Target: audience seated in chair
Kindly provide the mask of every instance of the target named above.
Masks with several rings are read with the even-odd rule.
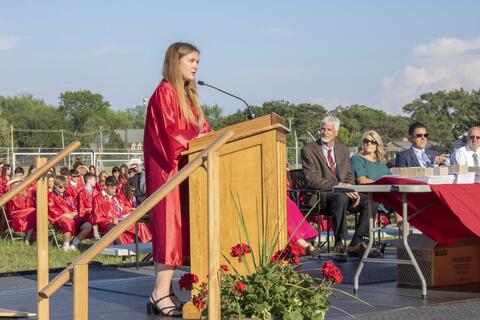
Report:
[[[25,188],[7,203],[7,214],[10,220],[13,231],[25,234],[25,243],[30,245],[31,238],[36,227],[36,208],[35,203],[32,199],[34,196],[32,188]],[[12,188],[22,181],[24,177],[24,171],[22,167],[17,167],[15,170],[15,178],[9,181]]]
[[[450,165],[448,158],[442,156],[436,151],[431,149],[427,149],[428,135],[426,127],[421,123],[416,122],[409,126],[409,135],[412,145],[410,149],[397,153],[395,163],[395,167],[420,167],[424,168],[429,167],[434,167],[434,165]]]
[[[301,151],[303,168],[308,189],[320,190],[320,207],[322,211],[330,212],[333,216],[333,224],[335,239],[334,257],[337,261],[344,260],[345,249],[342,242],[347,236],[347,211],[354,213],[358,212],[360,213],[355,232],[347,250],[349,255],[356,256],[363,254],[364,248],[362,244],[362,237],[368,237],[368,223],[369,215],[367,207],[367,197],[356,192],[340,193],[331,192],[334,186],[345,184],[348,185],[355,184],[351,170],[350,154],[348,148],[344,145],[335,141],[338,134],[340,123],[339,118],[332,116],[328,116],[323,118],[320,124],[321,139],[312,143],[306,144]],[[318,199],[311,198],[310,202],[315,203]]]
[[[455,150],[451,155],[450,160],[452,164],[464,165],[472,167],[480,167],[480,127],[472,127],[468,130],[467,139],[467,144]]]
[[[65,251],[70,250],[76,250],[81,241],[88,236],[93,226],[88,222],[79,217],[75,204],[71,202],[71,197],[66,193],[67,179],[63,176],[57,176],[55,179],[53,192],[50,192],[48,196],[48,202],[49,220],[51,224],[62,231],[64,239],[63,248]],[[72,235],[76,235],[76,238],[70,246]]]
[[[359,153],[351,158],[352,169],[355,181],[358,184],[367,184],[372,183],[383,176],[391,175],[391,172],[385,163],[384,148],[383,142],[379,134],[375,130],[370,130],[365,132],[360,140]],[[390,213],[394,213],[399,228],[402,228],[402,216],[382,204],[375,204],[375,206],[379,212]],[[408,222],[407,224],[407,235],[408,233]]]

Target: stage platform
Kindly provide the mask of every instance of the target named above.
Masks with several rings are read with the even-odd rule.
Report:
[[[344,310],[358,319],[456,319],[480,319],[480,284],[429,289],[427,300],[420,300],[421,288],[399,288],[392,279],[395,275],[395,265],[367,265],[364,270],[365,276],[361,281],[359,297],[374,306],[374,309],[343,294],[337,294],[331,300],[333,306]],[[89,319],[162,319],[162,317],[147,317],[146,312],[146,303],[154,284],[153,266],[139,268],[91,268],[89,287]],[[6,308],[32,312],[36,312],[35,276],[22,276],[0,277],[0,308]],[[72,319],[72,288],[67,284],[51,300],[51,319]],[[347,262],[338,264],[344,273],[345,283],[338,287],[348,293],[352,292],[351,278],[358,260],[351,259]],[[300,268],[313,275],[318,274],[320,266],[326,261],[307,257]],[[333,307],[327,315],[327,319],[353,319]],[[175,272],[175,278],[180,278],[182,270]],[[188,300],[188,295],[182,292],[184,298]]]

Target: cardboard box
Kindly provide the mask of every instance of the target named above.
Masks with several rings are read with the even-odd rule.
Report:
[[[427,285],[431,287],[480,282],[480,239],[471,239],[459,240],[455,244],[446,246],[441,245],[421,234],[413,234],[409,236],[409,244],[416,259],[425,278]],[[397,269],[397,280],[399,285],[405,285],[420,286],[421,283],[413,265],[408,265],[400,264]],[[402,244],[397,245],[397,253],[398,259],[408,259],[408,255]]]

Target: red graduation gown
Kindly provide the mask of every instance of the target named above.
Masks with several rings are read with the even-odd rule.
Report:
[[[91,220],[93,225],[98,225],[99,231],[102,233],[106,233],[109,231],[110,225],[114,223],[118,218],[120,214],[119,210],[115,206],[112,195],[111,199],[104,191],[93,197],[92,211]]]
[[[209,124],[205,121],[201,127],[197,124],[191,124],[186,120],[181,112],[177,92],[169,82],[163,80],[157,88],[150,99],[147,111],[144,133],[144,161],[146,176],[147,195],[150,195],[178,172],[182,152],[187,149],[187,145],[189,141],[198,137],[199,134],[211,131]],[[188,199],[188,188],[185,183],[174,189],[150,211],[152,223],[151,222],[153,253],[154,262],[172,265],[184,265],[189,254]],[[180,194],[180,189],[182,189],[182,200]]]
[[[116,195],[115,197],[122,209],[122,218],[134,211],[136,205],[133,198],[129,201],[123,192]],[[138,236],[140,242],[145,243],[151,241],[152,236],[147,226],[143,221],[138,224]],[[135,225],[133,225],[122,235],[122,239],[119,241],[125,241],[125,243],[134,243],[135,239]]]
[[[90,193],[85,187],[83,188],[82,188],[77,196],[76,201],[77,211],[79,215],[84,221],[88,221],[89,222],[93,225],[91,216],[93,203],[93,198],[99,193],[94,189]]]
[[[48,214],[50,223],[57,227],[61,229],[63,233],[69,232],[76,235],[79,228],[84,221],[79,217],[72,218],[65,215],[67,213],[77,212],[76,208],[70,199],[70,197],[66,192],[64,195],[60,195],[54,192],[49,192],[48,197]]]
[[[32,206],[31,194],[27,191],[25,192],[21,192],[18,194],[7,203],[8,213],[9,216],[12,221],[12,226],[13,230],[17,232],[26,233],[28,230],[36,228],[36,210],[35,206]]]
[[[7,192],[10,188],[10,186],[7,186],[7,184],[9,180],[3,177],[0,177],[0,196],[1,196]]]

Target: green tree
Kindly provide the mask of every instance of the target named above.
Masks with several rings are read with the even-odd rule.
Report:
[[[132,120],[133,121],[132,128],[144,128],[146,116],[146,105],[138,105],[134,107],[126,109],[126,111]]]
[[[102,94],[95,94],[87,90],[81,90],[72,92],[68,91],[61,93],[59,98],[60,102],[59,111],[65,114],[65,117],[70,123],[74,136],[85,131],[85,127],[88,120],[92,117],[105,115],[110,108],[110,104],[104,100]]]
[[[119,134],[118,134],[113,130],[109,130],[111,131],[107,131],[107,133],[109,137],[108,141],[105,145],[104,147],[108,149],[121,149],[125,148],[125,145]]]
[[[219,105],[215,104],[211,106],[207,105],[202,105],[202,109],[204,113],[207,120],[213,129],[216,130],[220,129],[221,120],[223,117],[223,110]]]
[[[0,109],[0,145],[1,147],[5,147],[9,146],[11,141],[10,130],[10,125],[3,115],[3,113]]]
[[[38,130],[59,130],[67,127],[66,122],[62,114],[55,107],[45,104],[42,100],[36,99],[30,94],[23,94],[12,97],[0,97],[0,109],[8,123],[13,124],[15,132],[14,133],[15,145],[19,147],[36,147],[57,148],[62,146],[61,136],[61,132],[38,132]]]

